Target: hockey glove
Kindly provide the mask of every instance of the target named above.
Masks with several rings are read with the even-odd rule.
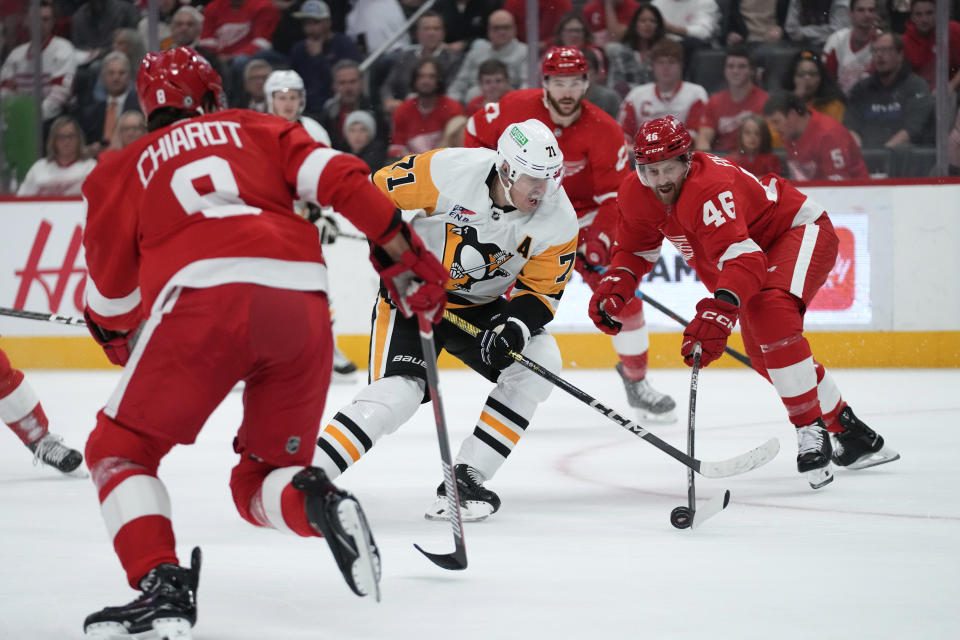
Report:
[[[725,301],[712,298],[704,298],[696,306],[697,314],[684,331],[681,353],[687,366],[693,366],[693,347],[695,342],[700,342],[702,347],[701,366],[705,367],[723,355],[729,336],[737,321],[739,310],[738,306]]]
[[[579,239],[578,254],[588,268],[595,269],[599,267],[604,267],[609,264],[611,255],[611,241],[609,236],[604,232],[597,229],[592,225],[580,230]]]
[[[481,360],[486,364],[501,370],[505,368],[515,361],[510,355],[511,350],[520,354],[530,337],[530,332],[527,326],[519,319],[512,317],[495,316],[493,320],[495,327],[485,330],[481,337]]]
[[[125,366],[129,359],[132,348],[131,340],[135,332],[122,332],[109,330],[99,326],[90,316],[86,310],[84,316],[87,328],[97,343],[101,346],[109,361],[113,364],[120,366]]]
[[[600,280],[590,301],[588,309],[590,316],[597,328],[606,333],[612,335],[618,334],[622,328],[622,324],[614,318],[635,295],[637,284],[636,277],[628,270],[620,268],[609,272]]]
[[[420,238],[405,221],[397,232],[403,235],[410,247],[395,262],[379,245],[372,245],[371,254],[371,261],[380,276],[389,298],[405,317],[410,317],[416,314],[424,314],[434,325],[442,319],[446,301],[446,284],[449,279],[449,273],[438,260],[425,246]]]

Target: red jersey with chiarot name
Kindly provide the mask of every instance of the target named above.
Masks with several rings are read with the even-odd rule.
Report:
[[[820,180],[824,179],[839,180],[858,178],[869,178],[869,173],[864,162],[860,149],[852,135],[845,127],[833,119],[816,111],[810,111],[810,118],[806,128],[799,138],[783,140],[786,153],[786,163],[790,170],[791,179],[797,181]]]
[[[737,148],[739,127],[746,118],[753,114],[762,114],[764,105],[769,97],[768,93],[759,88],[754,86],[745,99],[739,103],[733,101],[729,90],[724,90],[710,97],[705,106],[700,112],[699,120],[693,123],[696,128],[705,127],[713,128],[716,135],[711,148],[717,151],[731,151]]]
[[[395,207],[371,184],[367,167],[358,157],[332,150],[314,141],[302,126],[274,116],[236,109],[190,118],[148,134],[99,163],[81,188],[87,208],[83,241],[89,277],[86,287],[87,307],[96,323],[113,330],[133,330],[173,286],[200,288],[239,282],[304,291],[326,291],[326,272],[316,227],[293,211],[294,199],[304,199],[337,209],[369,237],[378,237],[389,228]]]
[[[824,213],[824,209],[810,200],[785,179],[770,175],[758,178],[723,158],[695,151],[678,200],[669,207],[660,203],[651,188],[643,185],[635,173],[628,176],[621,186],[618,197],[621,215],[611,269],[622,266],[629,269],[639,277],[651,271],[659,257],[661,245],[665,237],[675,246],[711,292],[723,287],[739,296],[742,306],[758,290],[766,277],[767,267],[765,252],[785,233],[795,227],[813,222]]]
[[[610,234],[616,229],[616,193],[620,183],[629,171],[629,153],[618,124],[607,114],[591,103],[583,100],[580,118],[567,127],[560,127],[553,122],[544,101],[544,89],[523,89],[509,92],[499,102],[488,104],[469,119],[466,126],[464,145],[468,147],[480,146],[495,149],[500,135],[510,124],[536,118],[553,130],[564,158],[564,173],[562,185],[576,211],[581,228],[596,223]]]

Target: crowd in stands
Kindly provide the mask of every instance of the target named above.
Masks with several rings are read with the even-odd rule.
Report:
[[[158,0],[157,46],[161,49],[184,45],[193,47],[221,73],[230,106],[268,112],[270,98],[263,87],[273,70],[293,70],[303,81],[302,112],[322,124],[334,147],[361,156],[373,169],[402,155],[459,143],[467,117],[514,89],[539,85],[539,77],[528,77],[528,50],[534,46],[540,56],[553,44],[583,49],[590,66],[588,99],[616,118],[629,142],[642,121],[669,114],[679,117],[691,131],[698,149],[729,156],[756,173],[777,172],[796,180],[928,175],[934,166],[934,92],[948,91],[953,125],[949,140],[951,173],[960,173],[960,115],[956,111],[960,74],[960,0],[538,0],[538,41],[526,42],[526,0],[438,0],[405,32],[391,41],[424,0]],[[18,186],[22,195],[77,194],[82,179],[101,155],[115,151],[146,132],[134,89],[136,71],[151,38],[145,0],[41,0],[38,13],[42,43],[42,148],[47,151]],[[30,0],[0,0],[0,91],[4,102],[33,94],[34,60],[27,17]],[[945,89],[935,86],[935,1],[950,4],[948,80]],[[382,47],[386,51],[363,73],[359,63]]]

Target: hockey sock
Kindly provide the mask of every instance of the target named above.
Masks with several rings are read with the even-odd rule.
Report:
[[[12,368],[5,354],[0,349],[0,420],[7,424],[25,445],[33,443],[44,437],[48,431],[48,421],[37,396],[32,388],[24,379],[24,374],[20,371]]]
[[[355,463],[384,435],[391,433],[413,416],[423,398],[425,383],[421,380],[408,376],[390,376],[376,380],[361,391],[350,404],[342,408],[331,420],[321,433],[317,443],[319,449],[313,463],[325,471],[329,479],[333,480]]]
[[[291,479],[305,467],[299,466],[278,468],[245,455],[234,468],[231,475],[231,488],[237,509],[243,518],[256,526],[272,528],[303,537],[318,537],[316,530],[310,525],[305,512],[305,492],[292,488]]]
[[[787,411],[791,422],[797,427],[811,424],[821,416],[821,411],[817,388],[817,378],[812,354],[807,341],[802,334],[796,334],[770,344],[761,344],[767,372]]]
[[[639,380],[644,378],[647,373],[649,342],[649,336],[645,321],[640,299],[635,297],[618,318],[623,327],[619,334],[612,336],[613,346],[621,361],[624,375],[630,380]]]
[[[172,528],[170,500],[164,485],[156,475],[160,459],[173,447],[172,443],[134,432],[114,422],[101,411],[98,415],[98,424],[88,439],[85,454],[98,495],[105,524],[130,585],[136,589],[142,577],[157,565],[165,562],[179,564],[175,551],[175,540]]]
[[[537,404],[525,399],[510,398],[500,388],[495,388],[488,397],[472,435],[464,442],[456,459],[457,463],[465,463],[479,471],[485,479],[491,478],[513,450],[529,424],[529,420]]]
[[[814,363],[817,376],[817,387],[822,417],[830,433],[839,433],[845,431],[839,424],[837,416],[847,405],[843,400],[840,391],[829,372],[815,359]]]

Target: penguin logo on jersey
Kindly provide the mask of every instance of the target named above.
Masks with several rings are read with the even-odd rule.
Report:
[[[444,248],[443,263],[449,270],[451,277],[449,284],[458,290],[467,291],[477,282],[498,277],[510,277],[509,272],[500,267],[514,256],[493,243],[480,243],[476,228],[468,226],[458,226],[447,222],[446,227],[446,239]]]

